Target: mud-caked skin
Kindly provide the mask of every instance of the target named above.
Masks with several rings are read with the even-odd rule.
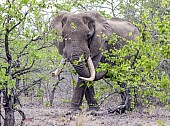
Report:
[[[113,33],[126,39],[126,40],[130,40],[135,41],[135,38],[139,35],[139,31],[134,25],[127,21],[117,18],[105,19],[99,12],[95,11],[87,11],[74,14],[66,11],[62,11],[52,20],[52,27],[56,30],[57,34],[56,40],[56,45],[60,54],[69,62],[71,63],[78,74],[80,78],[81,77],[89,78],[91,75],[88,67],[87,66],[87,61],[89,57],[92,59],[93,64],[95,69],[98,66],[99,62],[104,62],[104,58],[101,51],[108,50],[114,48],[120,49],[124,45],[127,43],[123,39],[118,40],[116,44],[112,45],[113,44],[108,44],[110,37]],[[89,86],[86,85],[86,81],[82,80],[83,79],[78,78],[77,84],[75,88],[72,100],[72,107],[74,110],[78,109],[82,105],[82,101],[84,96],[84,94],[90,109],[94,109],[98,110],[99,107],[94,97],[95,93],[93,85]],[[95,79],[93,80],[98,80],[104,77],[107,73],[107,71],[103,72],[99,72],[95,74]],[[127,99],[122,96],[122,100]],[[80,61],[76,64],[75,61]],[[60,37],[58,36],[62,36],[62,41]]]

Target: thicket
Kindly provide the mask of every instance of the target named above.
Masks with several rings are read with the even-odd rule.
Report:
[[[119,83],[123,82],[127,84],[127,89],[130,89],[130,93],[133,103],[131,107],[134,107],[134,105],[141,106],[158,105],[164,105],[169,107],[170,101],[170,93],[169,95],[170,87],[170,42],[170,28],[169,21],[170,23],[169,15],[169,11],[168,7],[170,2],[164,1],[156,1],[158,2],[152,1],[147,2],[141,1],[134,1],[131,3],[122,3],[119,8],[120,14],[124,18],[132,22],[137,26],[140,31],[140,36],[138,37],[136,42],[128,41],[126,45],[122,48],[118,50],[114,49],[110,51],[112,53],[104,52],[107,61],[115,64],[114,66],[109,64],[101,64],[99,70],[109,70],[109,76],[112,77],[108,81],[116,91],[116,92],[120,92],[122,90],[126,90],[119,87]],[[114,34],[112,38],[109,42],[114,44],[119,37],[118,35],[116,39]],[[130,56],[130,60],[127,60],[126,56]],[[109,89],[101,88],[107,91]],[[131,35],[131,33],[128,34]]]
[[[154,103],[169,106],[170,94],[170,21],[169,17],[170,9],[170,2],[167,0],[141,0],[115,0],[117,1],[109,0],[68,0],[62,1],[30,0],[4,0],[0,2],[0,82],[1,105],[0,109],[4,109],[5,113],[0,113],[1,119],[3,118],[5,126],[13,126],[15,123],[15,113],[16,111],[20,113],[22,117],[21,125],[23,125],[23,121],[26,115],[17,107],[18,103],[21,107],[20,100],[21,94],[31,94],[36,95],[42,98],[44,95],[45,90],[49,90],[48,85],[50,84],[55,86],[51,90],[53,97],[58,81],[54,82],[50,77],[50,71],[58,65],[56,64],[60,61],[61,57],[58,53],[53,41],[55,37],[50,28],[50,24],[51,18],[61,10],[67,10],[72,12],[92,9],[99,11],[104,16],[108,18],[112,16],[121,17],[135,24],[139,29],[141,33],[136,43],[130,41],[120,50],[113,50],[109,56],[105,51],[104,54],[109,62],[116,62],[116,66],[111,66],[108,64],[101,64],[99,69],[102,70],[109,69],[109,74],[111,78],[108,80],[104,80],[108,83],[104,86],[100,81],[96,84],[98,88],[96,96],[102,104],[102,94],[114,94],[116,88],[116,92],[122,90],[116,82],[126,82],[131,91],[131,95],[134,100],[134,106],[137,102],[140,105],[150,105]],[[130,60],[125,60],[124,57],[128,55],[132,56]],[[47,106],[52,103],[53,99],[48,99]],[[109,43],[114,43],[116,39],[112,38]],[[75,80],[73,80],[73,85],[75,84]],[[103,98],[107,98],[108,95]]]

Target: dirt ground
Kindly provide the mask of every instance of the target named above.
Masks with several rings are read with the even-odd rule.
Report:
[[[169,108],[165,108],[158,106],[157,107],[143,108],[139,110],[134,110],[130,112],[126,112],[125,114],[115,114],[117,113],[110,114],[104,113],[106,114],[92,115],[86,111],[87,107],[87,103],[84,99],[83,106],[83,111],[76,114],[66,115],[69,109],[70,105],[69,101],[72,97],[73,91],[73,87],[69,85],[71,85],[71,81],[70,82],[67,80],[65,84],[59,84],[57,90],[56,88],[55,96],[53,104],[53,107],[46,107],[45,104],[48,100],[49,97],[47,92],[44,96],[43,102],[38,102],[38,98],[34,97],[30,98],[31,97],[23,97],[21,101],[22,106],[21,110],[25,113],[26,117],[25,121],[24,122],[24,126],[170,126],[170,106]],[[116,95],[116,94],[104,101],[100,107],[104,112],[107,112],[107,109],[116,107],[120,102],[120,97],[120,96]],[[20,126],[19,125],[21,121],[21,117],[16,111],[16,126]],[[72,80],[72,78],[68,79]],[[99,102],[101,101],[100,99]]]
[[[141,112],[134,111],[130,112],[126,112],[125,114],[115,114],[117,113],[110,114],[104,113],[106,114],[96,115],[91,115],[89,111],[88,113],[86,110],[87,108],[85,107],[82,112],[80,112],[76,114],[66,115],[68,111],[69,107],[69,103],[64,103],[58,104],[57,103],[55,107],[46,107],[42,104],[36,104],[28,103],[29,100],[24,98],[23,102],[25,102],[25,103],[21,109],[26,115],[26,118],[24,122],[24,126],[170,126],[170,109],[158,107],[154,108],[146,109]],[[21,118],[20,118],[19,114],[16,113],[16,126],[19,126]],[[107,110],[103,108],[101,108],[105,111]]]

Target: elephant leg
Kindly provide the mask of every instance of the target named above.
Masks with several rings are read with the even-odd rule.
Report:
[[[71,109],[75,110],[75,111],[77,110],[81,110],[80,107],[82,104],[83,99],[85,92],[86,86],[84,81],[80,79],[78,79],[77,84],[74,91],[71,105]]]
[[[93,85],[89,85],[91,86],[87,86],[85,92],[85,97],[89,106],[89,110],[99,110],[99,107],[95,98],[94,99],[95,93]]]

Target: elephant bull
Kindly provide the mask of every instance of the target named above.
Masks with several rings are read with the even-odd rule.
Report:
[[[52,26],[57,32],[57,36],[62,36],[62,40],[60,39],[56,40],[56,45],[59,52],[67,62],[70,62],[73,66],[79,77],[77,83],[73,96],[72,101],[72,110],[79,110],[84,96],[84,94],[90,109],[97,109],[99,108],[96,101],[94,97],[95,93],[93,85],[89,86],[85,85],[87,81],[93,81],[98,80],[104,77],[107,73],[107,71],[101,72],[96,73],[95,70],[100,62],[105,62],[103,54],[102,56],[102,51],[107,50],[114,48],[120,49],[124,45],[126,44],[126,41],[118,40],[116,44],[112,45],[108,44],[111,35],[115,34],[122,37],[126,40],[130,40],[135,41],[135,38],[139,35],[139,31],[134,25],[129,22],[122,19],[116,18],[105,19],[99,12],[95,11],[89,11],[77,13],[76,14],[65,11],[61,11],[52,21]],[[59,74],[59,68],[53,74]],[[128,34],[131,33],[131,35]]]

